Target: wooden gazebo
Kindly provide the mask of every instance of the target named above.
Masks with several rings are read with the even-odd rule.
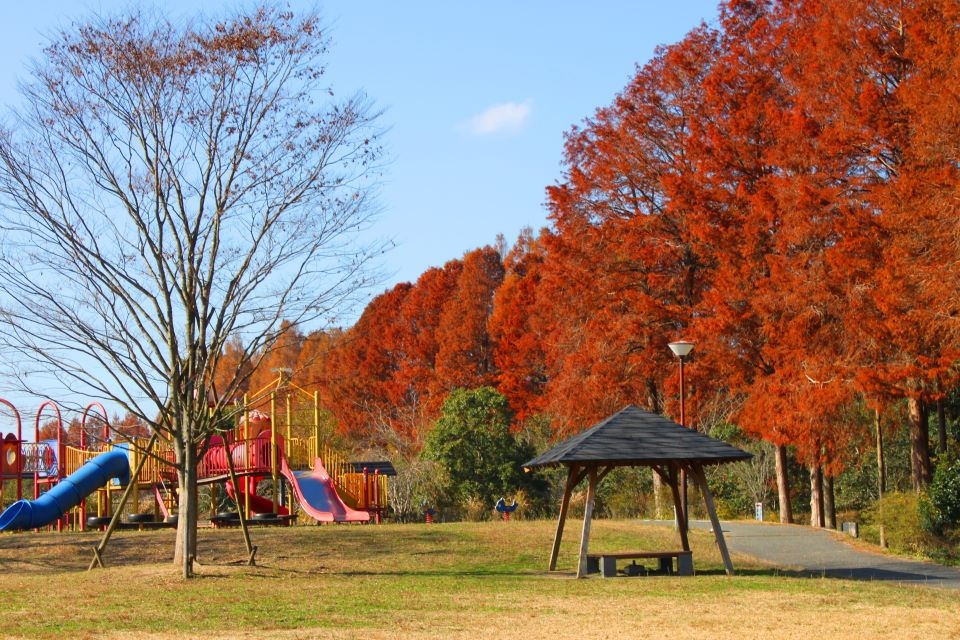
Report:
[[[670,488],[675,504],[679,534],[684,552],[690,551],[687,533],[687,520],[681,486],[681,476],[685,472],[701,492],[727,573],[732,575],[733,569],[713,500],[704,472],[705,465],[748,460],[751,454],[729,444],[685,427],[666,418],[629,405],[620,411],[579,434],[568,439],[524,465],[525,469],[552,466],[567,466],[568,473],[548,569],[555,570],[562,535],[571,495],[575,487],[585,478],[589,479],[578,565],[577,578],[586,574],[590,527],[598,483],[614,468],[620,466],[650,466]]]

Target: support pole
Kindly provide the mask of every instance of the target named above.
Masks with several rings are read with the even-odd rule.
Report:
[[[101,540],[93,550],[94,558],[88,567],[88,571],[98,566],[103,568],[102,553],[105,549],[114,531],[123,512],[126,503],[136,483],[140,473],[148,458],[150,453],[158,438],[158,431],[153,432],[145,450],[145,454],[141,456],[134,471],[131,475],[130,480],[121,497],[119,505],[112,515],[111,520]]]
[[[314,411],[314,460],[320,457],[320,445],[319,438],[320,440],[319,417],[319,398],[318,391],[314,391],[313,397]]]
[[[578,469],[576,464],[571,464],[568,469],[568,475],[561,503],[556,533],[553,544],[548,569],[548,571],[555,571],[559,549],[569,505],[569,501],[573,490],[578,482],[577,473]]]
[[[288,391],[285,398],[286,410],[286,433],[282,452],[289,464],[291,459],[292,449],[291,451],[292,421],[292,402],[291,393]],[[283,489],[285,485],[282,479],[280,481],[280,488],[282,500],[281,504],[288,508],[288,513],[292,515],[293,511],[289,492],[284,493]],[[275,509],[275,512],[280,512]]]
[[[132,491],[131,500],[134,506],[133,511],[135,513],[139,513],[140,497],[139,486],[140,476],[140,472],[144,466],[145,461],[149,456],[137,451],[135,448],[130,448],[131,455],[138,455],[142,457],[137,460],[136,468],[139,470],[132,476],[130,486],[132,486]]]
[[[236,500],[237,505],[240,518],[239,519],[242,533],[248,554],[248,566],[254,566],[257,549],[252,543],[246,521],[248,511],[244,507],[241,503],[247,501]],[[224,441],[226,460],[231,481],[236,491],[240,487],[233,464],[231,451],[228,444]],[[249,441],[244,445],[249,450]]]
[[[249,472],[251,465],[251,451],[250,426],[250,410],[246,393],[244,396],[244,419],[243,430],[244,452],[244,470]],[[238,511],[241,515],[241,521],[249,511],[249,487],[244,487],[244,498],[242,507],[239,500],[237,501]],[[232,468],[232,454],[228,447],[227,452],[228,465]],[[241,487],[234,482],[235,491],[240,491]]]
[[[597,467],[592,465],[589,469],[589,480],[588,491],[584,514],[584,519],[581,540],[577,573],[577,578],[581,578],[586,575],[588,546],[597,485]]]
[[[694,482],[698,485],[703,496],[713,529],[716,541],[722,557],[727,575],[734,575],[734,571],[731,559],[725,541],[722,530],[721,524],[717,515],[715,505],[707,483],[703,467],[701,464],[694,464],[692,468],[692,475]]]
[[[292,401],[291,394],[288,392],[285,399],[286,417],[286,431],[285,433],[286,441],[289,442],[292,434],[291,430],[292,428]],[[285,451],[287,457],[289,457],[289,451]]]
[[[681,494],[678,479],[678,464],[670,462],[669,473],[665,479],[670,486],[677,515],[676,521],[678,530],[681,540],[683,550],[690,551],[688,536],[688,520],[687,515],[684,511],[685,506],[681,498]]]
[[[687,474],[685,467],[681,467],[680,472],[680,503],[681,507],[678,513],[678,519],[682,519],[682,523],[681,531],[685,532],[689,525],[688,512],[688,487]],[[685,385],[684,366],[685,356],[679,356],[680,392],[680,422],[681,426],[686,427],[685,402]],[[685,545],[685,550],[688,550]]]
[[[270,452],[271,477],[273,500],[273,510],[274,514],[279,513],[279,483],[278,460],[278,447],[276,429],[276,391],[271,394],[270,406],[271,408],[271,429]]]

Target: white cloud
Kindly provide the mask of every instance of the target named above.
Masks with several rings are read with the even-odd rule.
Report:
[[[471,118],[468,122],[469,130],[476,135],[489,135],[499,133],[515,133],[521,130],[525,124],[532,110],[533,102],[531,98],[520,103],[508,102],[491,106],[481,113]]]

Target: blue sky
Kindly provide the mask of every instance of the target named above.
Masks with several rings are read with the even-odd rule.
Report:
[[[385,286],[416,279],[424,270],[461,256],[467,250],[493,242],[500,232],[510,243],[524,226],[539,228],[545,224],[544,189],[560,179],[563,133],[610,101],[628,82],[636,64],[648,60],[657,44],[674,43],[699,22],[715,18],[717,0],[587,2],[526,0],[474,2],[334,0],[321,4],[292,2],[293,8],[317,7],[331,31],[333,42],[329,59],[329,77],[334,91],[345,96],[362,89],[384,110],[385,144],[392,161],[386,169],[380,194],[381,216],[376,232],[398,243],[382,265],[389,276]],[[5,2],[0,10],[0,103],[16,102],[16,83],[31,58],[39,56],[46,35],[92,13],[115,14],[137,3],[106,1],[34,0],[30,2]],[[161,5],[174,16],[191,16],[199,6],[214,14],[237,3],[169,0]]]
[[[478,2],[331,0],[322,4],[291,2],[293,9],[317,7],[333,38],[328,70],[333,90],[343,96],[362,90],[384,111],[385,145],[391,161],[385,170],[379,200],[382,211],[375,233],[396,240],[396,248],[386,256],[382,267],[389,277],[380,290],[402,281],[413,281],[430,266],[439,266],[473,248],[493,242],[500,232],[510,243],[524,226],[538,228],[546,224],[545,188],[561,179],[563,134],[611,100],[629,82],[636,64],[647,61],[657,45],[675,42],[701,22],[715,19],[718,0],[645,1],[493,0]],[[46,36],[94,13],[112,15],[138,4],[127,1],[33,0],[29,2],[3,2],[0,11],[0,103],[7,105],[17,102],[16,78],[25,77],[30,59],[40,57]],[[201,7],[211,14],[250,3],[167,0],[162,9],[176,17],[190,17]]]
[[[427,268],[461,256],[465,251],[494,241],[499,232],[511,242],[525,225],[537,228],[545,224],[544,188],[560,179],[563,134],[601,106],[609,104],[631,77],[636,63],[648,60],[657,44],[675,42],[703,19],[712,20],[716,13],[716,0],[681,0],[677,2],[514,2],[381,3],[333,2],[325,10],[335,29],[331,68],[335,86],[360,86],[387,109],[384,120],[392,127],[386,141],[394,160],[382,185],[383,231],[399,241],[386,266],[395,275],[391,282],[413,280]]]

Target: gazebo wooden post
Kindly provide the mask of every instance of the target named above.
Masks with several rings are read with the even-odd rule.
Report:
[[[578,464],[571,464],[568,468],[568,475],[561,503],[556,533],[553,543],[549,564],[548,571],[555,571],[564,526],[567,515],[569,505],[569,501],[573,490],[580,480],[577,476]]]
[[[713,529],[716,541],[722,557],[727,575],[734,575],[733,567],[723,534],[721,524],[717,515],[713,498],[708,486],[702,464],[694,463],[691,467],[691,475],[694,481],[698,486],[703,496]]]
[[[588,491],[584,513],[584,518],[579,555],[577,574],[577,578],[585,577],[587,570],[587,557],[592,516],[596,494],[597,480],[597,465],[589,465],[589,480]]]
[[[690,551],[687,528],[688,526],[688,520],[683,509],[683,503],[679,485],[679,480],[678,475],[679,469],[679,465],[672,461],[669,465],[669,474],[667,480],[670,486],[676,511],[676,521],[678,530],[681,540],[682,547],[684,551]]]

